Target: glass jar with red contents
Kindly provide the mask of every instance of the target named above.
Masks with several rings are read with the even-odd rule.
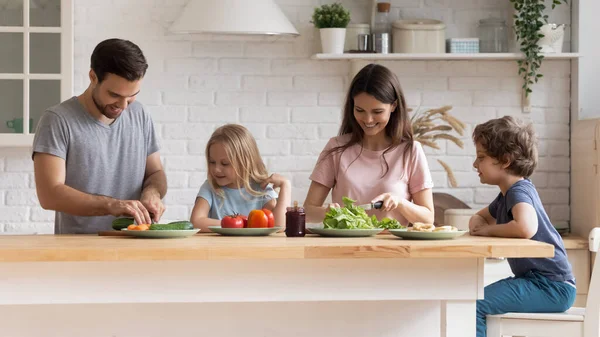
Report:
[[[294,207],[287,207],[286,218],[286,225],[285,232],[287,237],[305,237],[305,218],[306,216],[304,208],[298,206],[298,202],[294,200]]]

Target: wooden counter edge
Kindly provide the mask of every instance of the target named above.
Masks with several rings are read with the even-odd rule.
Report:
[[[125,261],[196,260],[267,259],[343,259],[366,258],[474,258],[497,257],[550,257],[555,250],[548,244],[529,244],[506,242],[499,244],[470,244],[467,240],[463,242],[452,241],[449,245],[432,246],[422,242],[406,245],[389,245],[383,240],[372,240],[363,244],[359,242],[350,245],[346,242],[339,245],[329,243],[325,245],[314,244],[285,246],[281,244],[260,246],[255,245],[200,245],[192,247],[165,246],[167,247],[119,246],[106,247],[106,245],[95,247],[91,245],[63,245],[52,247],[7,247],[0,250],[0,262],[53,262]],[[582,239],[568,238],[566,247],[582,246]]]
[[[564,245],[565,249],[569,250],[570,249],[585,249],[587,250],[589,246],[588,241],[587,239],[577,236],[573,235],[563,236],[562,238]]]

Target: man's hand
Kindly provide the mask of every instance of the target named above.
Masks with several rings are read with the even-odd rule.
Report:
[[[146,189],[142,194],[140,201],[147,211],[152,214],[152,218],[149,217],[150,220],[154,220],[154,222],[158,222],[162,216],[165,210],[165,207],[160,198],[160,194],[157,192],[150,189]],[[153,223],[152,222],[147,223]]]
[[[112,199],[108,204],[108,212],[112,215],[116,217],[125,216],[129,216],[133,217],[137,224],[152,224],[151,219],[148,211],[144,205],[140,201],[136,200],[124,200]]]

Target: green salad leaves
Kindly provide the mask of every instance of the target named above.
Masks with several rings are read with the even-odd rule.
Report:
[[[335,229],[368,229],[381,228],[390,229],[405,228],[397,220],[388,218],[383,218],[380,222],[375,215],[369,217],[363,208],[353,205],[356,201],[346,197],[343,198],[344,207],[338,208],[330,208],[329,212],[327,212],[323,221],[324,228]]]

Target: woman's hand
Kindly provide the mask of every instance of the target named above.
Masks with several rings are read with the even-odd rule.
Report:
[[[394,210],[404,217],[408,223],[412,223],[419,222],[432,224],[434,221],[434,206],[432,193],[431,189],[428,188],[412,194],[412,201],[406,199],[391,193],[384,193],[372,199],[372,203],[382,201],[381,211],[388,212]]]
[[[341,208],[341,206],[337,203],[330,203],[326,209],[325,210],[327,214],[331,209],[332,208]]]
[[[381,208],[379,209],[382,211],[388,212],[398,208],[402,202],[403,199],[400,198],[390,193],[384,193],[372,199],[371,203],[376,203],[374,202],[382,201],[383,203]]]
[[[331,189],[319,183],[312,181],[310,187],[303,205],[305,209],[306,215],[306,223],[318,223],[322,222],[325,217],[326,212],[328,212],[331,207],[340,206],[337,204],[330,204],[329,206],[325,206],[325,200]]]

